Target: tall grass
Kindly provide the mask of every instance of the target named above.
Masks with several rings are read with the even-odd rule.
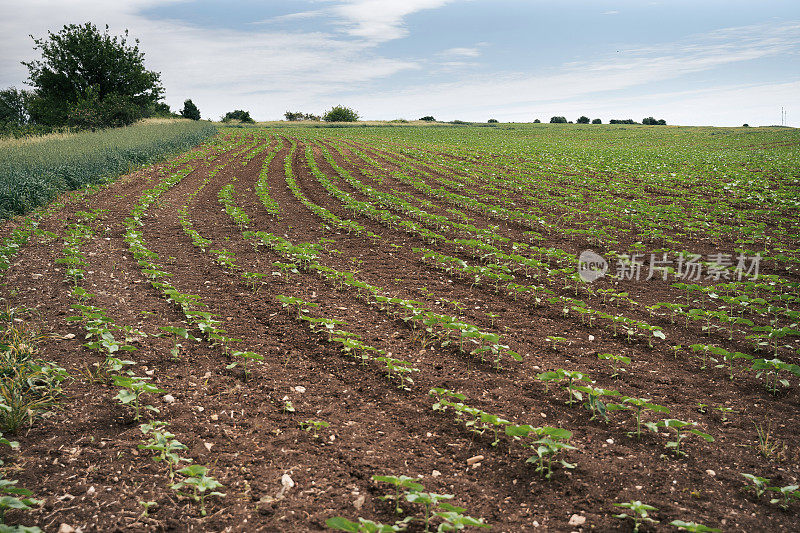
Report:
[[[167,155],[182,152],[214,134],[217,127],[207,122],[182,121],[146,122],[122,128],[47,137],[37,141],[12,141],[0,143],[0,220],[25,213],[52,200],[59,193],[132,171],[136,167],[154,162]]]

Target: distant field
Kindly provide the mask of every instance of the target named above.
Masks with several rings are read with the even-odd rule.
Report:
[[[142,165],[151,163],[164,156],[181,152],[214,134],[217,129],[208,123],[183,120],[149,120],[133,126],[103,131],[66,134],[54,134],[41,137],[0,139],[0,220],[29,211],[52,200],[58,193],[126,173]]]
[[[46,504],[6,515],[17,522],[99,529],[315,531],[361,518],[390,525],[409,516],[409,531],[423,531],[424,501],[440,494],[461,511],[433,503],[432,530],[480,518],[495,531],[633,531],[632,511],[616,505],[639,501],[654,507],[641,531],[677,531],[675,520],[738,532],[800,530],[800,444],[800,131],[792,129],[499,124],[492,127],[307,127],[284,124],[280,127],[221,128],[217,136],[167,162],[141,169],[98,191],[64,197],[22,238],[5,239],[0,297],[23,323],[42,330],[35,356],[64,368],[76,379],[63,382],[62,407],[15,435],[21,447],[3,459],[16,480]],[[176,137],[208,134],[177,124],[97,134],[34,152],[53,169],[104,153],[125,140],[146,147],[171,127]],[[170,487],[191,472],[171,474],[190,460],[223,486],[203,504]],[[141,405],[132,401],[132,377],[160,389],[141,394]],[[143,421],[168,422],[166,430],[139,428]],[[155,463],[172,438],[174,456]],[[393,481],[399,484],[401,514],[395,512]],[[158,503],[143,516],[141,501]]]

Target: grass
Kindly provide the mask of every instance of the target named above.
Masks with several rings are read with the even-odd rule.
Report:
[[[216,132],[216,127],[206,122],[175,120],[151,120],[127,127],[93,132],[59,133],[31,139],[7,139],[0,141],[0,158],[4,163],[0,169],[0,220],[26,213],[50,201],[61,192],[75,189],[129,172],[139,166],[149,164],[166,156],[187,150]]]

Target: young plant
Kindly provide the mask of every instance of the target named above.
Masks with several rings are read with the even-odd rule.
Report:
[[[39,528],[27,528],[23,526],[10,527],[5,525],[5,514],[8,509],[15,509],[28,510],[35,506],[41,505],[45,502],[29,497],[33,494],[30,490],[16,486],[18,480],[8,480],[0,477],[0,531],[29,531],[33,533],[40,531]]]
[[[686,522],[682,520],[674,520],[670,522],[670,524],[680,529],[695,533],[716,533],[721,532],[721,529],[716,528],[712,528],[695,522]]]
[[[790,486],[778,487],[768,487],[768,490],[777,493],[781,497],[769,499],[771,504],[777,504],[785,510],[789,508],[792,499],[800,500],[800,486],[796,485],[788,485]]]
[[[768,484],[770,483],[770,479],[757,476],[750,474],[741,473],[742,476],[749,481],[750,481],[751,485],[746,486],[744,490],[754,490],[756,497],[759,497],[765,493],[768,488]]]
[[[438,494],[430,492],[422,492],[413,490],[406,492],[405,497],[407,502],[422,504],[425,508],[424,522],[425,532],[429,532],[429,526],[431,513],[431,509],[438,505],[443,500],[452,499],[454,495],[446,494]]]
[[[395,495],[390,494],[380,497],[381,500],[385,500],[392,499],[395,503],[395,508],[394,510],[396,514],[402,514],[403,510],[400,506],[400,493],[401,489],[408,491],[424,491],[424,486],[418,482],[420,478],[413,478],[405,475],[397,476],[387,476],[373,475],[372,478],[374,481],[387,483],[395,487]]]
[[[637,439],[641,439],[641,415],[644,410],[649,410],[662,413],[669,413],[669,408],[656,404],[650,402],[650,399],[646,398],[642,398],[624,397],[622,402],[623,406],[628,403],[630,410],[634,411],[634,415],[637,424],[637,428],[635,433],[632,432],[628,433],[628,436],[636,435]]]
[[[170,326],[161,326],[158,328],[165,333],[171,335],[173,339],[173,347],[170,352],[172,356],[173,360],[178,360],[180,351],[183,346],[179,341],[182,339],[187,340],[197,341],[201,340],[195,337],[185,328]],[[155,336],[161,336],[164,334],[158,334]]]
[[[140,429],[144,435],[149,435],[149,439],[143,444],[138,446],[139,449],[152,451],[155,455],[152,459],[157,463],[163,461],[168,464],[170,481],[174,478],[174,467],[180,464],[180,462],[191,462],[191,459],[180,457],[177,452],[189,449],[175,438],[175,435],[168,431],[160,428],[168,424],[161,422],[155,421],[149,424],[141,424]]]
[[[299,424],[301,428],[308,432],[313,432],[313,436],[315,439],[319,438],[319,432],[321,429],[329,427],[330,424],[327,422],[319,420],[314,420],[310,419],[304,422],[300,422]]]
[[[264,359],[263,355],[254,352],[248,351],[236,351],[232,353],[232,357],[237,357],[241,359],[241,361],[236,361],[226,366],[226,369],[231,369],[235,368],[238,364],[242,364],[244,372],[245,382],[249,377],[249,373],[248,362],[252,360],[257,360],[259,361]]]
[[[549,343],[551,343],[554,351],[557,351],[559,343],[560,344],[565,344],[567,343],[567,339],[563,337],[553,336],[548,336],[545,340]]]
[[[357,522],[353,522],[343,517],[333,517],[326,520],[325,525],[330,529],[352,533],[392,533],[406,530],[405,521],[400,521],[393,525],[389,525],[372,521],[359,517]]]
[[[141,418],[141,408],[156,413],[160,412],[157,408],[150,405],[141,405],[140,397],[145,394],[157,394],[167,392],[148,382],[149,378],[144,378],[133,376],[126,376],[116,375],[112,377],[115,386],[123,387],[115,397],[124,405],[134,408],[134,420],[138,422]]]
[[[177,471],[185,478],[177,483],[173,484],[171,488],[179,494],[200,503],[200,511],[202,516],[206,516],[207,512],[205,507],[206,499],[212,496],[224,497],[225,494],[214,490],[223,486],[213,477],[208,475],[208,468],[201,465],[190,465]],[[185,487],[190,487],[194,492],[187,494],[179,491]]]
[[[629,357],[625,356],[612,354],[608,353],[598,354],[598,360],[608,360],[613,372],[611,375],[612,378],[615,378],[619,376],[621,372],[626,372],[626,370],[619,364],[630,365],[631,361]]]
[[[559,454],[566,450],[573,450],[577,448],[561,440],[546,436],[531,443],[531,447],[534,451],[535,455],[529,458],[525,463],[532,463],[536,464],[536,472],[540,473],[544,479],[551,480],[553,463],[555,461],[561,464],[564,468],[573,469],[576,465],[568,462],[563,459],[555,459]]]
[[[659,510],[652,506],[645,504],[640,501],[633,501],[622,503],[614,503],[615,506],[630,510],[634,514],[621,513],[613,516],[622,519],[632,519],[634,522],[634,527],[633,532],[638,533],[641,526],[644,522],[657,523],[659,521],[648,517],[648,512]]]
[[[694,434],[702,438],[707,442],[714,442],[714,438],[710,435],[703,432],[695,428],[697,424],[692,422],[687,422],[675,419],[665,419],[656,423],[647,423],[644,425],[656,433],[659,428],[666,428],[674,431],[676,440],[667,442],[666,447],[672,450],[676,456],[688,456],[680,448],[682,441],[690,435],[688,434]]]

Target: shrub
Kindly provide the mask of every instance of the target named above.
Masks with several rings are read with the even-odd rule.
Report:
[[[435,122],[435,118],[432,116],[425,116],[418,119],[421,121],[431,122]]]
[[[567,123],[567,119],[565,117],[561,116],[555,116],[550,118],[550,123],[561,123],[565,124]]]
[[[608,124],[636,124],[636,122],[631,119],[611,119]]]
[[[231,112],[227,112],[225,116],[222,118],[222,122],[228,122],[232,120],[238,120],[243,123],[253,123],[255,122],[250,115],[248,111],[240,110],[235,110]]]
[[[193,120],[200,120],[201,117],[200,112],[196,105],[195,105],[190,98],[184,101],[184,106],[181,112],[181,116]]]
[[[598,118],[594,118],[591,123],[594,124],[602,124],[602,120]]]
[[[582,116],[578,118],[576,122],[579,124],[588,124],[590,123],[590,119],[589,118],[585,116]]]
[[[494,119],[490,119],[486,122],[490,124],[494,124],[498,123],[498,120]]]
[[[744,123],[742,127],[748,128],[749,126],[749,124],[748,123]]]
[[[336,106],[324,113],[323,120],[327,122],[354,122],[359,120],[359,114],[354,110],[344,106],[338,105],[340,106]]]
[[[540,119],[536,118],[538,119],[534,119],[533,123],[539,124],[540,123],[541,123]]]

